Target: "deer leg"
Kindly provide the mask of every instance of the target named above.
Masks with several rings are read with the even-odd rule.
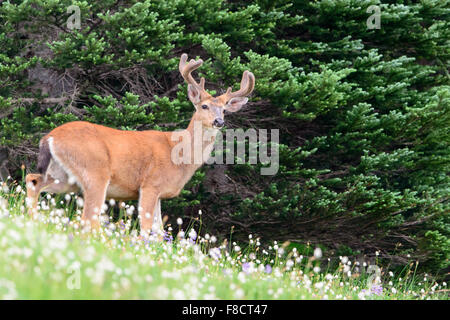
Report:
[[[138,209],[139,214],[141,230],[141,235],[149,235],[152,230],[155,215],[158,211],[158,204],[159,198],[158,200],[159,194],[155,189],[151,187],[141,187],[140,192],[140,197],[138,206],[139,210]]]
[[[45,177],[41,174],[28,174],[25,179],[26,181],[26,187],[27,191],[26,204],[28,208],[28,213],[33,217],[37,212],[37,207],[40,194],[45,191],[49,192],[53,192],[60,193],[60,190],[65,190],[66,185],[58,182],[50,176]]]
[[[77,192],[78,190],[78,186],[67,183],[66,179],[59,180],[54,178],[48,174],[45,176],[41,174],[28,174],[25,179],[26,181],[26,187],[27,191],[26,204],[28,208],[28,213],[33,217],[37,212],[37,208],[39,196],[42,192],[56,193]]]
[[[152,227],[152,231],[159,234],[162,237],[164,234],[164,230],[161,213],[161,201],[159,198],[155,207],[154,215],[154,219]]]
[[[28,174],[26,177],[26,188],[27,192],[26,203],[28,210],[29,215],[33,217],[37,212],[37,206],[40,193],[44,184],[44,179],[43,175],[39,174]]]
[[[106,192],[109,181],[101,181],[100,179],[96,179],[96,184],[91,184],[87,187],[83,188],[84,203],[82,216],[81,218],[85,223],[89,224],[92,229],[98,229],[100,226],[100,216],[103,204],[104,204],[106,196]]]

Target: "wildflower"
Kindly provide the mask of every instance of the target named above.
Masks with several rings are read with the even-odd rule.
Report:
[[[314,256],[316,259],[320,259],[322,256],[322,252],[321,248],[317,247],[314,251]]]
[[[189,233],[189,238],[194,241],[197,239],[197,234],[195,230],[193,229],[191,229]]]
[[[248,263],[244,263],[242,266],[242,270],[245,272],[243,273],[250,274],[251,272],[251,267],[250,263],[246,262]]]
[[[218,261],[220,259],[221,255],[220,249],[216,247],[217,248],[213,248],[209,250],[209,254],[214,260]]]
[[[84,203],[84,202],[83,198],[79,197],[78,197],[76,201],[77,206],[79,207],[83,207]]]
[[[323,282],[319,282],[315,284],[314,287],[320,290],[321,289],[323,288],[324,284]]]
[[[244,272],[239,272],[237,277],[238,279],[241,283],[245,283],[246,281],[246,277]]]
[[[235,295],[236,299],[242,299],[244,296],[244,292],[240,287],[239,289],[235,291]]]
[[[370,293],[379,296],[381,295],[383,291],[383,287],[380,285],[372,285],[370,289]]]
[[[231,276],[233,273],[234,272],[230,269],[228,268],[223,270],[224,275],[229,276]]]
[[[293,261],[289,259],[286,263],[287,268],[291,268],[294,264],[294,262]]]
[[[268,263],[265,267],[264,272],[267,274],[271,274],[272,272],[272,268]]]
[[[177,220],[177,224],[180,225],[182,225],[183,222],[181,218],[178,218]]]
[[[164,232],[163,239],[168,242],[171,243],[173,240],[172,234],[171,236],[168,232]]]
[[[369,294],[368,293],[366,290],[362,290],[362,291],[358,293],[358,298],[361,300],[365,300],[365,296]]]
[[[18,298],[18,294],[16,288],[15,283],[9,280],[5,279],[0,279],[0,299],[7,300],[13,300]]]

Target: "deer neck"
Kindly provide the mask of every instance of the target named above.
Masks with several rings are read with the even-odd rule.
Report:
[[[196,168],[200,167],[203,163],[207,161],[212,151],[215,141],[215,139],[219,130],[214,128],[204,126],[202,121],[197,118],[195,113],[186,130],[190,138],[191,156],[191,165]]]
[[[213,148],[216,136],[219,130],[217,129],[205,127],[200,119],[199,120],[194,113],[187,129],[170,133],[171,147],[171,155],[177,159],[172,158],[172,162],[177,164],[185,170],[187,176],[191,176],[197,169],[203,165],[210,156]]]

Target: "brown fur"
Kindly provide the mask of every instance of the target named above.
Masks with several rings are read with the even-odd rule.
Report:
[[[58,193],[83,191],[84,205],[82,219],[95,227],[99,226],[98,215],[105,200],[112,197],[116,200],[139,200],[139,214],[142,231],[151,231],[155,213],[161,217],[159,200],[177,196],[201,164],[176,164],[171,161],[172,148],[178,143],[171,140],[172,132],[148,131],[124,131],[82,121],[76,121],[59,126],[42,138],[39,157],[42,174],[30,174],[26,177],[28,201],[31,215],[36,212],[39,194],[43,191]],[[195,98],[197,88],[191,88],[190,98],[196,108],[195,112],[187,129],[192,140],[194,136],[194,122],[199,121],[202,125],[202,131],[211,130],[214,120],[219,116],[223,118],[223,111],[229,100],[226,95],[215,98],[205,92],[201,92],[201,101]],[[211,148],[213,140],[202,143],[202,149]],[[209,105],[209,109],[203,109],[201,105]],[[247,100],[239,102],[243,105]]]

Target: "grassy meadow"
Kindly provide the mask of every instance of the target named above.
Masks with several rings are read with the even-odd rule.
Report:
[[[290,248],[287,243],[265,242],[249,235],[249,246],[237,244],[230,239],[220,242],[212,235],[199,235],[198,227],[201,223],[201,215],[184,230],[179,226],[166,226],[166,234],[163,241],[139,238],[131,218],[132,207],[127,205],[121,209],[123,218],[114,223],[104,216],[103,227],[98,233],[87,230],[80,224],[81,202],[77,196],[42,197],[39,216],[32,220],[26,213],[25,192],[22,186],[11,182],[3,184],[0,193],[0,299],[368,299],[449,299],[446,282],[438,283],[428,275],[415,272],[417,265],[414,261],[398,275],[378,267],[341,256],[338,268],[332,268],[328,259],[324,258],[321,249],[316,248],[311,256],[303,256],[298,250]]]

